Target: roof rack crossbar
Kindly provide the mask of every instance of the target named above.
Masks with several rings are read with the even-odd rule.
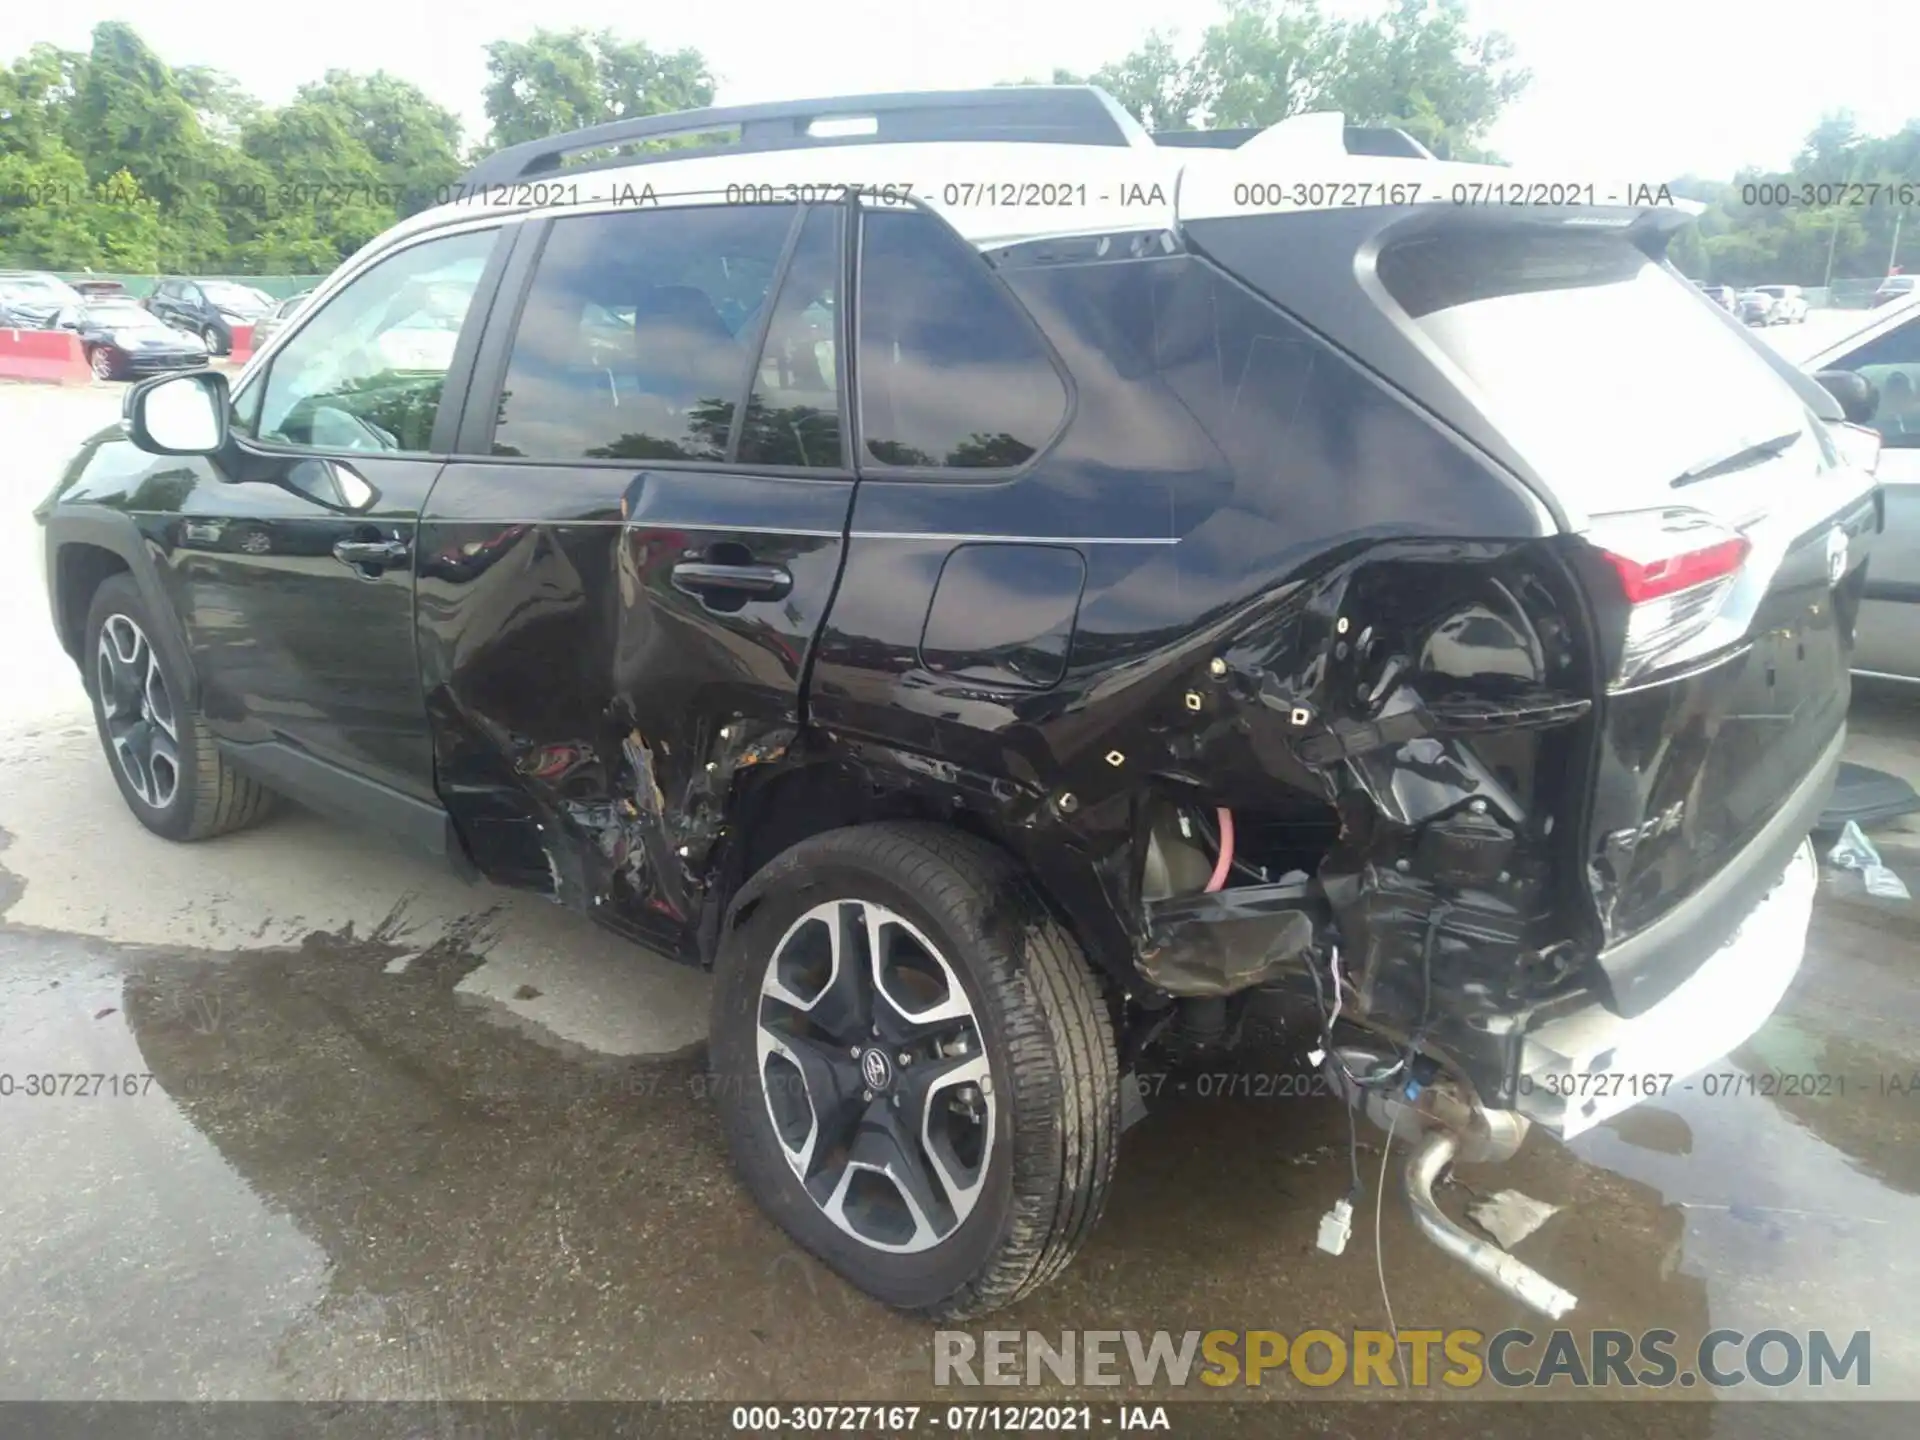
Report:
[[[711,108],[624,119],[505,148],[481,160],[459,182],[464,191],[557,172],[568,155],[655,140],[737,130],[737,143],[624,158],[620,163],[692,157],[696,153],[742,153],[865,143],[979,141],[1106,145],[1138,144],[1139,127],[1105,92],[1091,86],[1004,86],[969,91],[913,92]],[[817,130],[819,122],[848,122]]]

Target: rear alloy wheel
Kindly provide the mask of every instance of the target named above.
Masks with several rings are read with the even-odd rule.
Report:
[[[709,1047],[731,1151],[750,1192],[794,1238],[859,1287],[889,1304],[946,1319],[994,1310],[1059,1273],[1099,1218],[1119,1134],[1118,1085],[1111,1028],[1093,976],[1073,941],[1007,855],[970,837],[928,824],[881,824],[830,832],[801,843],[754,876],[737,899],[717,967]]]
[[[772,1125],[791,1170],[829,1221],[844,1232],[880,1250],[909,1253],[927,1250],[954,1233],[978,1201],[993,1137],[992,1079],[977,1017],[952,967],[919,929],[884,906],[861,900],[831,901],[806,912],[782,937],[765,969],[756,1035],[758,1075]]]
[[[171,840],[199,840],[245,827],[271,812],[274,793],[238,772],[223,758],[201,719],[186,705],[181,681],[152,637],[156,633],[142,595],[129,575],[109,576],[94,594],[86,628],[85,672],[103,748],[126,804],[145,827]]]
[[[218,356],[226,353],[218,332],[213,326],[209,325],[202,328],[200,332],[200,338],[210,357]]]
[[[90,350],[88,355],[90,367],[94,376],[102,380],[113,380],[118,378],[119,367],[115,354],[108,346],[96,346]]]

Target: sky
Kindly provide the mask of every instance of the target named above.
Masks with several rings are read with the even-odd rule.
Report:
[[[483,135],[484,44],[498,38],[525,38],[535,27],[605,29],[666,49],[697,47],[717,74],[720,104],[899,90],[953,88],[1049,74],[1055,65],[1084,73],[1124,54],[1155,28],[1193,42],[1215,13],[1205,0],[805,0],[729,0],[726,5],[635,6],[630,0],[440,0],[338,0],[300,11],[213,0],[65,0],[54,8],[14,0],[0,8],[0,63],[39,41],[85,50],[94,23],[129,18],[169,65],[205,64],[230,72],[260,99],[277,104],[329,68],[396,72],[463,117],[470,141]],[[1467,0],[1474,24],[1506,31],[1535,82],[1489,136],[1494,149],[1516,164],[1623,183],[1654,183],[1685,173],[1728,179],[1741,167],[1783,168],[1824,113],[1849,108],[1869,133],[1887,133],[1920,114],[1910,8],[1890,0],[1656,0]],[[1326,0],[1335,13],[1369,12],[1369,0]]]

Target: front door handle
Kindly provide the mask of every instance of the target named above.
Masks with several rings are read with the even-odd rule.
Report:
[[[405,568],[410,558],[412,548],[404,541],[390,539],[382,540],[354,540],[342,539],[334,543],[333,556],[339,561],[366,574],[377,574],[387,569]]]
[[[771,564],[726,564],[690,561],[676,564],[670,573],[673,586],[685,593],[706,597],[733,596],[741,599],[774,600],[786,597],[791,591],[793,583],[791,574],[784,566]]]

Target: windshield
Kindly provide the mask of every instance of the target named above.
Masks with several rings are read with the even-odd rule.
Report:
[[[35,304],[60,305],[79,303],[83,298],[65,283],[49,277],[30,276],[10,276],[0,280],[0,294],[16,300]]]
[[[164,330],[169,328],[155,316],[135,304],[98,304],[87,308],[86,318],[97,325],[119,329],[141,329]]]
[[[1468,389],[1515,445],[1568,500],[1592,514],[1673,500],[1672,478],[1759,440],[1805,430],[1808,412],[1792,389],[1731,329],[1687,295],[1683,281],[1619,236],[1555,232],[1493,236],[1455,231],[1390,247],[1379,259],[1379,277],[1427,336],[1465,374]]]
[[[258,294],[247,287],[227,282],[208,281],[200,285],[206,297],[216,305],[245,308],[259,308],[260,302]]]

